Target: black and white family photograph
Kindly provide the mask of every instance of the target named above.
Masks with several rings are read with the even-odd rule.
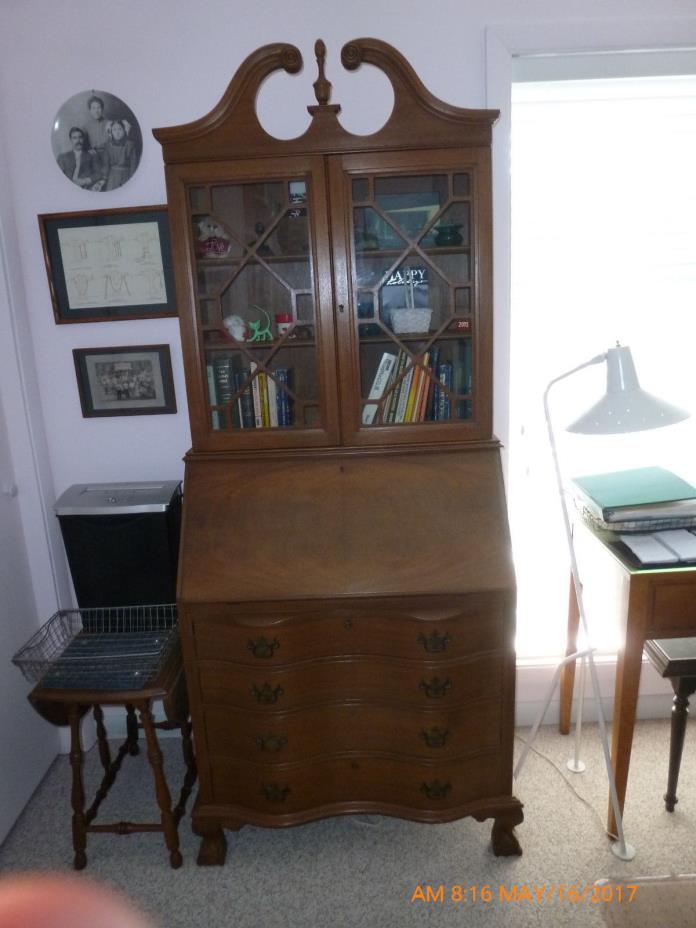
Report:
[[[105,192],[119,188],[131,178],[138,167],[142,151],[142,136],[139,124],[131,109],[117,96],[104,91],[90,90],[73,95],[59,109],[53,124],[52,145],[57,164],[67,178],[82,189],[98,192]]]

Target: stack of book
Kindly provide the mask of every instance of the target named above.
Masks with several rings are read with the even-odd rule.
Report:
[[[287,389],[290,383],[290,369],[279,368],[272,371],[270,375],[251,362],[249,368],[236,370],[233,357],[222,357],[207,365],[208,386],[211,405],[225,408],[212,410],[212,424],[214,429],[233,427],[247,429],[289,426],[293,425],[293,413],[291,400]]]
[[[620,532],[654,532],[660,530],[696,527],[696,488],[672,472],[660,467],[646,467],[637,469],[578,477],[572,480],[572,489],[576,506],[582,517],[591,527]]]
[[[362,424],[371,426],[377,420],[380,424],[405,423],[448,420],[452,418],[451,394],[454,388],[454,364],[450,361],[440,362],[440,348],[434,345],[430,351],[415,357],[415,363],[406,351],[400,350],[398,355],[386,352],[382,355],[362,415]],[[377,416],[381,405],[381,416]]]

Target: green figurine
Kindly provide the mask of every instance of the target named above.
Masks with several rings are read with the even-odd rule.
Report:
[[[271,321],[267,312],[261,307],[256,304],[251,304],[252,308],[262,313],[266,320],[265,328],[261,328],[263,320],[252,321],[248,323],[252,335],[246,339],[247,343],[256,342],[273,341],[273,335],[271,329]]]

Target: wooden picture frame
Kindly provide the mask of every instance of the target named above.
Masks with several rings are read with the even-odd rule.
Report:
[[[177,412],[169,346],[165,344],[98,348],[73,349],[73,353],[82,413],[84,418],[111,416],[170,414]]]
[[[38,220],[56,324],[165,317],[177,315],[168,215],[166,205],[38,215]]]

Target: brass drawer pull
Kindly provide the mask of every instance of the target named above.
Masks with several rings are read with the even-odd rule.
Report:
[[[423,647],[427,653],[439,653],[446,650],[451,640],[449,633],[439,634],[436,630],[426,637],[424,634],[419,635],[418,641]]]
[[[277,752],[287,745],[288,741],[287,737],[280,735],[261,735],[256,738],[256,743],[260,750],[272,752]]]
[[[430,681],[422,680],[418,687],[425,692],[426,697],[431,699],[442,698],[452,689],[452,682],[448,677],[441,681],[439,677],[433,677]]]
[[[255,658],[268,659],[273,657],[274,651],[280,647],[279,641],[275,638],[270,642],[263,636],[255,641],[251,640],[248,641],[248,648],[252,653]]]
[[[278,699],[284,692],[280,686],[273,688],[270,683],[265,683],[259,688],[255,683],[251,689],[251,693],[259,704],[272,704],[277,703]]]
[[[421,737],[429,748],[440,748],[444,747],[447,740],[450,737],[451,733],[449,729],[442,729],[438,727],[434,727],[429,730],[425,730],[421,731]]]
[[[289,786],[282,786],[277,783],[271,783],[269,784],[262,784],[262,790],[264,795],[267,800],[275,802],[284,802],[291,791]]]
[[[451,783],[447,782],[442,783],[438,779],[430,782],[423,782],[419,790],[432,800],[438,800],[445,799],[452,788]]]

